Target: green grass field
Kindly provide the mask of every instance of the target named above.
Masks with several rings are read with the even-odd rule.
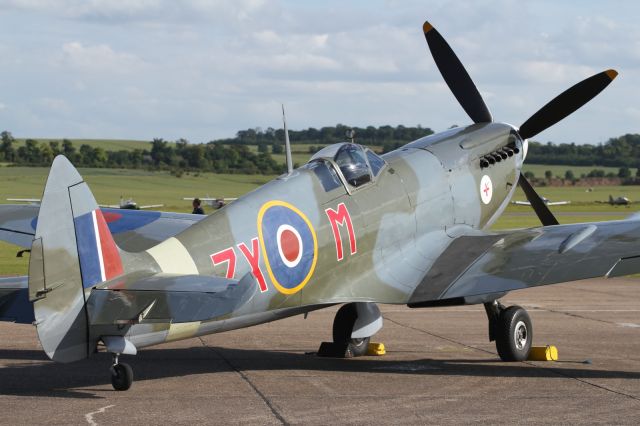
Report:
[[[573,186],[563,187],[537,187],[536,190],[540,195],[545,197],[552,201],[571,201],[572,204],[565,206],[559,206],[554,208],[565,208],[571,211],[575,211],[576,206],[583,204],[595,204],[599,201],[607,201],[609,195],[616,197],[621,196],[625,196],[634,201],[640,201],[640,186],[636,185],[625,185],[623,186],[592,186],[592,191],[588,192],[586,187]],[[513,200],[527,200],[519,187]],[[623,206],[618,206],[613,209],[624,209],[629,207]],[[598,206],[589,206],[593,208]]]
[[[164,204],[163,211],[191,212],[190,201],[183,201],[182,197],[237,197],[250,191],[274,178],[274,176],[201,173],[197,176],[193,174],[185,174],[180,178],[175,177],[166,172],[153,172],[141,170],[95,169],[78,169],[90,186],[100,204],[117,204],[121,196],[133,199],[141,205],[150,204]],[[572,223],[607,220],[618,220],[640,209],[640,203],[629,206],[611,206],[605,203],[596,203],[608,199],[608,195],[629,197],[633,201],[640,201],[640,186],[595,186],[592,192],[587,192],[585,187],[542,187],[537,189],[541,195],[553,200],[571,200],[571,205],[550,207],[557,214],[561,223]],[[0,167],[0,202],[7,203],[6,198],[40,198],[49,168],[19,167]],[[530,207],[510,205],[503,216],[494,224],[493,229],[512,229],[540,225]],[[17,247],[0,242],[0,274],[24,274],[27,270],[28,256],[24,258],[16,258]],[[524,194],[519,188],[513,200],[525,200]]]
[[[180,178],[172,176],[167,172],[152,172],[140,170],[96,169],[81,168],[79,171],[89,184],[99,204],[118,204],[120,197],[133,198],[139,205],[156,204],[164,204],[161,210],[181,212],[191,212],[192,207],[190,201],[183,201],[182,197],[236,197],[242,195],[271,180],[274,176],[202,173],[198,176],[191,174],[185,174]],[[5,198],[41,198],[49,168],[23,167],[0,167],[0,203],[8,203]],[[27,274],[28,255],[23,258],[15,258],[18,247],[0,242],[0,275]]]
[[[591,171],[595,169],[604,170],[605,174],[613,173],[617,176],[619,169],[618,167],[590,166],[580,166],[558,165],[527,164],[526,163],[523,169],[524,172],[532,172],[538,178],[544,178],[547,170],[552,172],[553,177],[560,176],[558,177],[564,178],[566,170],[572,170],[575,178],[579,178],[583,174],[587,175]],[[636,169],[631,169],[632,176],[636,174]]]
[[[133,198],[139,205],[164,204],[163,210],[183,212],[191,212],[190,202],[181,200],[184,197],[237,197],[274,178],[274,176],[202,173],[198,175],[185,173],[180,179],[165,172],[153,172],[141,170],[119,169],[102,169],[80,168],[79,171],[89,184],[98,202],[105,205],[118,204],[120,197]],[[48,168],[24,167],[0,167],[0,202],[6,203],[6,198],[40,198],[43,190]]]

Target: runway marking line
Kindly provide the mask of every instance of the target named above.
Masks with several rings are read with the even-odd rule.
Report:
[[[93,420],[93,415],[103,413],[108,409],[116,406],[114,405],[110,405],[103,407],[95,411],[85,414],[85,418],[87,422],[90,426],[96,426],[99,424]]]
[[[617,323],[619,326],[631,328],[640,328],[640,324],[632,323]]]

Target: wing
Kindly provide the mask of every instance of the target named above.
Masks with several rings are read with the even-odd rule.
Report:
[[[34,312],[32,304],[29,302],[28,291],[28,279],[25,275],[21,277],[14,277],[0,278],[0,321],[9,321],[26,324],[31,324],[34,320]]]
[[[237,197],[225,197],[221,198],[209,197],[198,197],[201,201],[206,202],[217,201],[221,200],[226,201],[234,201],[238,199]],[[195,197],[184,197],[183,200],[188,201],[192,201]]]
[[[412,307],[450,304],[481,303],[509,291],[538,286],[597,277],[611,277],[627,275],[640,272],[640,219],[551,226],[513,231],[502,233],[457,237],[440,256],[415,289],[408,303]]]
[[[517,205],[524,205],[529,206],[531,205],[530,202],[526,201],[513,201],[510,203]]]
[[[8,242],[24,248],[30,248],[35,231],[36,221],[39,209],[39,205],[0,205],[0,240]]]
[[[546,203],[548,207],[549,206],[566,205],[570,204],[572,202],[568,201],[557,201],[555,202],[550,202]]]
[[[197,222],[205,218],[205,216],[180,213],[171,213],[165,212],[102,208],[104,216],[117,244],[125,250],[135,252],[147,249],[182,231]],[[8,242],[26,248],[30,248],[35,231],[40,206],[34,205],[0,205],[0,240]]]
[[[9,198],[5,199],[8,201],[17,202],[27,203],[39,205],[41,201],[41,199],[35,198]]]

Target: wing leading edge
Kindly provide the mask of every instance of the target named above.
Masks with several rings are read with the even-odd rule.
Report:
[[[457,238],[437,260],[414,291],[408,303],[409,307],[419,307],[446,304],[460,304],[479,303],[513,290],[597,277],[616,277],[640,272],[640,220],[614,221],[550,226],[474,236],[462,236]]]

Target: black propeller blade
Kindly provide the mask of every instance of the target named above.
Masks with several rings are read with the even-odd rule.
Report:
[[[520,126],[519,133],[523,139],[531,138],[574,112],[593,98],[615,79],[618,74],[616,70],[611,69],[594,75],[569,88],[549,102]]]
[[[534,189],[523,174],[521,172],[518,182],[539,219],[544,226],[554,225],[558,225],[559,223],[548,207]]]
[[[475,123],[481,123],[492,122],[492,116],[471,78],[454,52],[449,45],[437,30],[427,21],[423,26],[425,37],[435,62],[445,81],[462,107]]]

